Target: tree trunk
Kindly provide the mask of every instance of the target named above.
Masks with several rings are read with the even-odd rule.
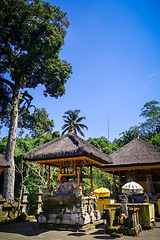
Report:
[[[10,116],[10,124],[8,140],[7,145],[5,151],[5,158],[10,164],[10,168],[5,169],[4,172],[4,179],[3,192],[3,196],[6,200],[8,202],[13,202],[14,200],[14,194],[15,176],[15,171],[14,152],[16,140],[17,131],[18,121],[18,110],[19,92],[19,87],[15,85],[13,96],[14,102],[13,100],[12,110]]]

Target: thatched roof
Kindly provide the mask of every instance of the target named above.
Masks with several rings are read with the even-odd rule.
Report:
[[[83,165],[88,165],[92,162],[93,165],[97,165],[100,166],[103,164],[113,163],[112,162],[111,158],[107,155],[103,153],[91,144],[76,135],[76,134],[72,133],[68,133],[57,138],[38,147],[32,150],[25,154],[23,158],[24,160],[35,161],[41,163],[47,164],[54,166],[58,166],[59,168],[59,162],[63,160],[64,161],[69,160],[67,161],[78,160],[83,160]]]
[[[10,167],[9,163],[8,163],[2,154],[0,154],[0,168],[3,168]]]
[[[160,164],[160,148],[148,143],[145,141],[139,138],[135,138],[130,142],[116,151],[111,154],[110,155],[113,161],[113,164],[108,165],[104,165],[103,164],[102,169],[106,167],[109,168],[119,167],[126,166],[132,166],[153,165]]]

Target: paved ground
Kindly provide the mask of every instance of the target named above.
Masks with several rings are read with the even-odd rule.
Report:
[[[23,223],[18,223],[5,225],[1,225],[0,228],[0,240],[44,240],[79,240],[77,239],[82,240],[111,239],[116,239],[103,234],[103,227],[100,228],[87,233],[74,232],[68,231],[60,231],[50,230],[38,229],[36,228],[38,224],[35,222],[25,222]],[[134,238],[137,240],[160,240],[160,222],[157,222],[156,229],[155,227],[153,231],[150,231],[146,230],[141,232],[138,236],[139,237],[131,237],[125,236],[121,239],[126,240],[133,240]]]

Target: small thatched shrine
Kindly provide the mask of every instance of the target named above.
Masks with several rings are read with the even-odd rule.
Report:
[[[0,154],[0,172],[3,172],[4,169],[10,167],[10,165],[9,164],[3,156],[4,155]]]
[[[49,170],[51,166],[59,168],[60,170],[58,177],[57,187],[57,191],[50,195],[49,191],[43,198],[43,206],[42,208],[43,212],[39,214],[38,219],[39,223],[54,224],[72,224],[83,225],[100,219],[100,215],[96,208],[96,198],[93,196],[84,197],[83,193],[83,189],[84,185],[83,178],[90,178],[91,182],[91,190],[92,188],[92,166],[100,167],[104,164],[108,164],[113,162],[110,157],[100,151],[92,145],[76,135],[75,133],[69,133],[59,137],[32,150],[23,156],[24,160],[34,161],[40,164],[45,164],[49,166]],[[90,167],[90,175],[86,175],[82,173],[82,167]],[[50,169],[48,172],[48,179],[50,178],[49,175]],[[69,181],[70,178],[73,181]],[[48,189],[49,187],[49,181],[48,183]]]
[[[143,186],[144,190],[150,193],[159,193],[160,191],[160,148],[154,146],[139,138],[135,138],[135,139],[111,154],[110,156],[113,160],[113,164],[108,165],[104,164],[100,169],[103,171],[115,174],[120,176],[120,184],[121,186],[125,183],[131,178],[138,183]]]

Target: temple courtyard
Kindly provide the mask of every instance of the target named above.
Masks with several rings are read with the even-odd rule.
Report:
[[[39,240],[37,239],[46,240],[73,240],[80,239],[78,240],[107,239],[119,239],[119,238],[110,237],[109,235],[103,234],[103,225],[102,225],[98,228],[86,233],[81,232],[63,231],[52,230],[42,229],[38,229],[38,223],[36,222],[20,222],[22,223],[18,223],[10,224],[0,225],[0,239],[3,240],[23,240],[28,239]],[[130,240],[134,238],[142,240],[156,240],[160,239],[160,222],[156,222],[156,226],[152,231],[150,230],[143,230],[137,237],[129,236],[125,236],[120,239]]]

